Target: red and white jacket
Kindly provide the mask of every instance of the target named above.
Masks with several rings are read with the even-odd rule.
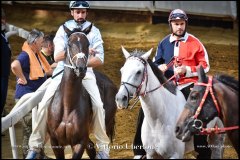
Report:
[[[155,58],[156,59],[161,57],[165,60],[165,64],[169,62],[170,57],[175,57],[179,60],[179,64],[181,65],[185,65],[187,70],[185,75],[182,75],[178,78],[176,80],[179,89],[181,89],[189,85],[194,82],[196,82],[198,78],[197,75],[196,68],[202,65],[204,69],[205,73],[207,73],[208,72],[210,68],[208,55],[206,50],[202,43],[195,37],[192,35],[188,33],[186,33],[184,37],[182,37],[178,40],[174,39],[176,38],[171,34],[164,38],[159,44]],[[173,70],[176,68],[174,64],[173,69]]]

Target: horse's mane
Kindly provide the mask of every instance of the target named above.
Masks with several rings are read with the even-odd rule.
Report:
[[[165,88],[170,92],[175,95],[176,95],[176,86],[171,82],[167,82],[167,78],[166,78],[161,70],[159,70],[157,66],[153,63],[151,59],[148,59],[147,61],[149,64],[151,68],[154,73],[154,74],[157,78],[161,84],[164,84],[163,86]],[[137,50],[134,50],[131,54],[131,56],[137,57],[141,57],[141,54],[142,56],[145,52]],[[163,83],[167,83],[165,84]]]
[[[140,57],[146,52],[144,52],[141,50],[139,50],[135,49],[134,51],[129,54],[132,56],[136,57]]]
[[[230,87],[236,91],[238,92],[239,88],[239,82],[235,79],[233,79],[235,78],[228,75],[220,74],[219,74],[215,76],[216,79],[221,82]]]

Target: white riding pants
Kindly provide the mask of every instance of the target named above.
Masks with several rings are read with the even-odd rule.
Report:
[[[110,141],[106,133],[105,120],[105,112],[98,87],[96,83],[96,79],[94,73],[92,72],[87,72],[82,82],[84,87],[90,95],[92,104],[93,114],[93,119],[92,123],[93,129],[93,134],[95,135],[96,139],[96,144],[99,151],[104,151],[108,153],[109,153],[109,149],[108,145]],[[62,75],[64,74],[60,74],[52,80],[47,89],[43,97],[41,102],[39,104],[37,113],[36,122],[33,126],[32,133],[29,140],[29,145],[30,149],[36,149],[43,148],[44,146],[46,133],[47,131],[47,125],[48,107],[53,96],[55,92],[61,81]]]

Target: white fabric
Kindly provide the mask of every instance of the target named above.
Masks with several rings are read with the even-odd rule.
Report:
[[[46,90],[46,91],[40,103],[39,104],[37,112],[36,122],[32,127],[32,133],[29,139],[29,146],[31,149],[36,148],[43,147],[47,130],[47,124],[46,126],[48,111],[48,107],[53,96],[57,88],[61,81],[60,77],[62,77],[63,76],[59,75],[55,78],[59,80],[55,80],[53,79]]]
[[[89,48],[94,48],[97,52],[96,57],[98,57],[102,62],[103,64],[104,60],[104,55],[103,42],[99,29],[98,29],[94,26],[92,26],[91,32],[87,35],[88,41],[89,39],[90,44]],[[67,49],[67,36],[63,28],[63,26],[60,26],[58,30],[54,39],[55,48],[54,52],[54,56],[55,56],[60,52]],[[77,23],[73,20],[68,20],[70,21],[65,22],[65,26],[69,29],[72,30],[77,27],[78,27]],[[64,63],[65,62],[62,61],[58,62],[57,66],[54,71],[53,74],[53,76],[59,72],[64,69]],[[91,23],[88,21],[86,21],[86,22],[82,24],[83,29],[87,28]],[[93,73],[92,68],[88,66],[86,76],[91,72]]]
[[[94,26],[93,25],[91,31],[87,36],[88,39],[90,43],[89,49],[90,48],[96,47],[95,48],[98,53],[98,54],[95,55],[103,62],[104,62],[104,57],[103,42],[99,29],[98,29]],[[54,55],[55,56],[61,51],[65,50],[67,46],[67,37],[62,25],[60,27],[58,30],[54,39],[55,48]],[[70,21],[65,22],[65,25],[68,29],[73,30],[73,29],[78,27],[77,23],[73,20],[68,20]],[[86,21],[86,22],[82,24],[82,29],[84,29],[88,27],[91,23],[88,21]],[[95,45],[98,44],[97,46]]]

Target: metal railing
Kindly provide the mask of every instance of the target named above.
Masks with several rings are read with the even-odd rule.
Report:
[[[16,139],[15,128],[14,126],[27,114],[32,110],[32,124],[34,124],[36,120],[37,114],[37,107],[39,102],[41,101],[44,94],[48,85],[49,85],[52,79],[50,78],[49,78],[34,92],[33,93],[29,93],[20,98],[20,99],[16,104],[9,114],[1,119],[2,121],[2,133],[8,129],[9,129],[9,132],[11,144],[12,149],[13,159],[18,159],[18,155]]]

